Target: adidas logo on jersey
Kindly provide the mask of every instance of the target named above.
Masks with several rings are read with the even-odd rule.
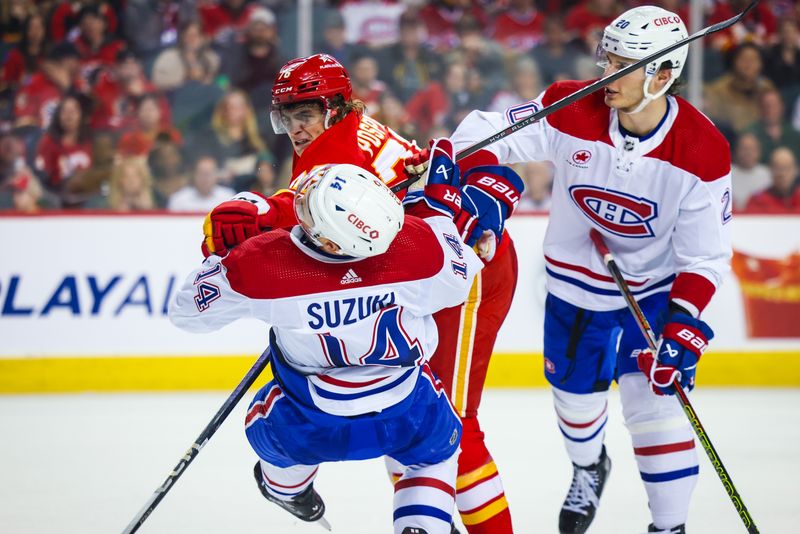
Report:
[[[353,269],[349,269],[347,273],[341,278],[340,284],[345,285],[360,282],[362,282],[362,278],[355,273]]]

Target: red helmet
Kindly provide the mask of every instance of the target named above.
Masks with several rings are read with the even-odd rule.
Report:
[[[325,54],[316,54],[308,57],[294,59],[285,64],[278,73],[272,91],[272,105],[274,106],[308,100],[321,100],[327,109],[327,100],[339,94],[343,96],[345,101],[350,101],[352,94],[352,88],[349,76],[344,67],[332,56]]]

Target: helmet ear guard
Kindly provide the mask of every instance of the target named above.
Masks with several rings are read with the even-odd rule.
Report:
[[[639,60],[678,41],[688,38],[688,33],[682,20],[675,14],[659,7],[649,6],[641,6],[626,11],[605,28],[602,39],[598,47],[598,65],[604,60],[603,56],[609,53],[635,60]],[[637,107],[629,113],[638,113],[651,101],[665,94],[682,73],[688,53],[688,47],[683,46],[645,65],[645,80],[643,86],[644,97]],[[662,65],[667,62],[671,65],[671,78],[660,91],[654,94],[649,93],[649,87]]]
[[[297,186],[294,202],[295,213],[303,231],[317,246],[323,246],[322,238],[334,242],[339,248],[340,255],[363,258],[385,253],[402,227],[405,218],[401,202],[381,180],[366,170],[351,164],[322,165],[310,172]]]

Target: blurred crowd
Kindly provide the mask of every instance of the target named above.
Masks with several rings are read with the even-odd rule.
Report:
[[[149,210],[206,211],[238,190],[256,190],[268,195],[287,184],[292,154],[288,138],[272,133],[268,117],[271,84],[283,63],[297,55],[297,1],[279,0],[5,0],[0,5],[0,210],[20,211],[98,209],[126,212]],[[594,79],[602,73],[595,63],[595,51],[604,27],[623,11],[637,4],[654,3],[677,13],[690,25],[688,1],[548,0],[364,0],[320,1],[313,1],[313,51],[331,53],[344,64],[352,77],[354,96],[364,102],[370,115],[425,147],[430,137],[447,136],[472,109],[499,111],[534,98],[549,84],[561,79]],[[794,0],[763,0],[745,21],[704,41],[703,108],[731,142],[733,160],[733,199],[737,212],[800,213],[800,30],[800,5]],[[521,209],[547,211],[553,175],[549,162],[525,164],[517,169],[528,183]],[[748,3],[744,0],[702,0],[704,26],[730,18]]]

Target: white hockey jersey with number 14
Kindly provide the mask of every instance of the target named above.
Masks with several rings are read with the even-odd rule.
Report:
[[[602,311],[624,308],[625,303],[588,237],[593,227],[602,233],[635,295],[639,298],[671,289],[671,298],[696,315],[706,306],[729,266],[731,249],[727,224],[731,218],[730,152],[727,141],[707,118],[681,98],[667,96],[668,112],[654,131],[642,138],[627,134],[619,125],[617,112],[607,107],[601,90],[487,147],[500,163],[549,160],[555,165],[552,205],[544,243],[548,292],[581,308]],[[549,87],[538,99],[509,109],[506,113],[472,112],[459,126],[451,138],[459,151],[584,87],[591,82],[559,82]]]
[[[226,257],[211,256],[186,281],[168,310],[171,321],[183,329],[196,332],[214,331],[240,317],[253,317],[270,324],[283,361],[278,363],[299,373],[291,383],[281,383],[284,393],[303,405],[335,415],[349,416],[379,411],[404,399],[414,388],[422,367],[434,353],[438,342],[437,327],[431,315],[438,310],[459,304],[466,300],[473,278],[483,265],[474,252],[461,241],[451,219],[444,217],[417,218],[406,214],[403,227],[385,254],[362,259],[326,256],[307,244],[300,226],[291,231],[275,230],[252,238],[232,250]]]

